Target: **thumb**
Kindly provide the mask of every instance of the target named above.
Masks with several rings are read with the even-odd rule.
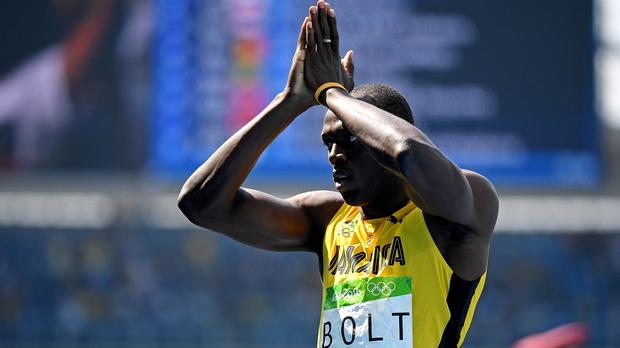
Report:
[[[355,70],[353,59],[353,50],[349,50],[341,61],[342,64],[345,70],[351,79],[353,79],[354,75],[354,68]]]

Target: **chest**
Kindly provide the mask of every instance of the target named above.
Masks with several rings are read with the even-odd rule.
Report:
[[[323,279],[327,286],[357,279],[373,277],[384,277],[405,276],[411,278],[418,278],[423,274],[436,272],[439,252],[432,242],[425,225],[418,223],[414,216],[405,221],[397,222],[382,221],[373,223],[366,223],[360,219],[340,222],[332,226],[331,230],[327,231],[323,247]]]

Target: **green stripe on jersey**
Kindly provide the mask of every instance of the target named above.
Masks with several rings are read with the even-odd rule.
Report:
[[[326,289],[326,298],[323,310],[333,309],[375,300],[411,294],[412,286],[410,277],[374,277],[372,278],[365,278],[336,284],[332,287]]]

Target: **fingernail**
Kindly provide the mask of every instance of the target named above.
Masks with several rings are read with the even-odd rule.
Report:
[[[312,22],[308,22],[308,28],[311,29],[312,29]]]
[[[311,9],[311,12],[314,14],[318,13],[317,12],[317,8],[313,6]]]
[[[319,8],[323,9],[324,7],[324,3],[323,2],[319,2],[318,7],[319,5]]]
[[[330,17],[335,17],[335,15],[336,15],[334,10],[332,9],[330,9],[328,14],[329,14]]]

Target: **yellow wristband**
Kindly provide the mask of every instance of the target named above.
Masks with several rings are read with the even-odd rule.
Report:
[[[322,92],[329,88],[336,87],[337,87],[345,91],[346,91],[346,89],[342,84],[335,82],[328,82],[323,84],[317,88],[314,94],[315,99],[320,105],[319,97]]]

